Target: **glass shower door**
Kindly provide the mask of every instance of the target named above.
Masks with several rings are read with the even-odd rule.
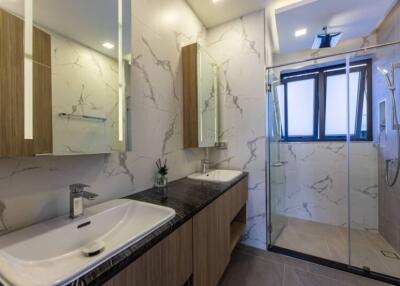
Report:
[[[323,86],[328,72],[338,73],[338,62],[342,72],[346,70],[344,57],[327,58],[322,62],[312,61],[301,63],[301,65],[283,66],[269,71],[269,145],[270,221],[272,226],[271,237],[271,247],[276,247],[327,260],[348,264],[349,260],[348,221],[348,208],[346,142],[345,130],[340,138],[334,137],[325,138],[323,127],[325,120],[324,114],[325,94]],[[334,106],[344,112],[339,112],[335,115],[340,117],[340,122],[346,123],[347,118],[345,105]],[[340,79],[342,85],[346,87],[346,77]],[[346,100],[346,89],[341,95]],[[333,63],[333,68],[327,65]]]
[[[269,240],[271,244],[275,244],[288,222],[288,218],[282,214],[281,210],[285,207],[286,187],[285,164],[285,154],[282,150],[281,142],[283,125],[280,103],[282,103],[283,97],[283,90],[278,77],[271,70],[268,74],[269,89],[267,94],[268,100],[268,128],[267,132],[269,140],[268,148],[269,160],[269,179],[270,198],[269,203],[270,212],[269,233],[270,235]]]
[[[367,55],[370,61],[366,66],[360,66],[359,60],[363,53],[354,54],[350,55],[350,64],[357,67],[360,75],[357,92],[349,92],[350,102],[352,97],[362,104],[360,109],[350,114],[350,135],[358,134],[366,141],[358,141],[351,139],[349,143],[349,168],[350,241],[351,250],[350,259],[350,265],[364,270],[400,278],[400,226],[399,222],[400,214],[399,208],[400,196],[399,190],[400,182],[396,182],[394,186],[390,186],[395,178],[398,160],[398,133],[396,125],[395,113],[399,110],[400,69],[394,68],[396,63],[400,63],[400,45],[398,44],[369,50]],[[350,81],[350,91],[355,84]]]

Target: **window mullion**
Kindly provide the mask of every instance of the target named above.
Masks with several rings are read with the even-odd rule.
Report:
[[[325,80],[325,74],[323,70],[319,70],[318,81],[319,86],[318,90],[318,94],[319,108],[318,112],[319,112],[318,120],[319,132],[318,136],[319,140],[323,140],[325,136],[325,106],[326,102],[325,100],[326,98],[325,93],[326,95]]]

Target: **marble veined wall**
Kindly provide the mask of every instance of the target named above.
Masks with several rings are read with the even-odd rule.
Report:
[[[387,127],[386,132],[380,134],[379,129],[378,112],[375,113],[374,120],[374,127],[376,138],[380,145],[379,154],[379,232],[391,245],[394,249],[400,252],[400,214],[399,210],[400,200],[400,178],[393,187],[389,187],[386,182],[386,159],[397,159],[397,149],[398,143],[396,131],[393,127],[392,98],[384,79],[376,69],[379,66],[385,68],[390,68],[391,63],[400,62],[400,45],[388,47],[379,49],[376,53],[374,59],[375,61],[373,78],[374,102],[374,110],[378,110],[378,105],[382,100],[386,100],[386,113]],[[400,40],[400,3],[398,3],[379,28],[377,32],[378,43],[394,42]],[[395,77],[396,87],[397,108],[400,110],[400,70],[397,70]],[[397,162],[391,165],[389,174],[391,179],[393,178]]]
[[[313,221],[341,226],[348,226],[348,198],[351,203],[350,214],[352,227],[366,230],[377,231],[378,227],[378,184],[377,147],[372,143],[350,143],[350,199],[347,185],[348,180],[347,167],[346,144],[342,142],[328,142],[326,143],[286,143],[280,145],[280,161],[285,163],[281,165],[272,163],[271,168],[274,175],[271,179],[271,194],[276,197],[274,201],[275,205],[274,212],[283,215]]]
[[[265,137],[266,124],[265,109],[264,67],[265,63],[264,56],[264,11],[260,11],[208,30],[207,41],[207,46],[211,55],[217,62],[219,70],[219,106],[221,114],[219,130],[219,140],[228,142],[228,150],[214,150],[211,155],[212,161],[219,162],[219,167],[237,169],[249,172],[249,186],[248,217],[247,229],[242,239],[244,243],[261,248],[266,248],[266,212]]]
[[[182,127],[182,72],[180,48],[184,45],[198,41],[204,41],[206,34],[205,29],[184,0],[132,0],[133,22],[133,59],[131,89],[132,101],[130,105],[132,116],[133,152],[105,155],[0,159],[0,232],[3,233],[68,212],[69,184],[79,182],[91,185],[91,191],[101,195],[93,202],[85,202],[89,205],[124,196],[151,187],[155,170],[155,160],[160,157],[168,159],[170,170],[169,179],[173,180],[184,177],[199,168],[199,162],[204,154],[198,150],[183,150]]]
[[[115,131],[118,125],[118,62],[91,49],[53,33],[51,37],[52,79],[53,131],[53,154],[60,155],[93,154],[111,152],[118,149],[118,135]],[[98,117],[106,120],[69,119],[59,116],[60,113]]]

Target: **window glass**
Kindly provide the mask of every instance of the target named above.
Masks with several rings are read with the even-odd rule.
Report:
[[[347,78],[346,74],[342,74],[338,75],[327,76],[326,89],[326,107],[325,120],[326,118],[325,132],[326,136],[339,136],[347,134]],[[359,90],[360,72],[352,72],[350,75],[350,134],[354,135],[355,131],[358,97]]]
[[[305,79],[307,80],[292,81],[287,83],[287,106],[288,112],[287,116],[288,124],[288,136],[293,137],[314,136],[314,121],[315,87],[315,79]]]
[[[279,85],[275,88],[277,88],[277,93],[279,110],[280,122],[282,133],[283,134],[285,134],[285,103],[284,96],[285,98],[284,89],[285,91],[284,85]],[[278,122],[279,124],[279,121]]]
[[[361,126],[361,136],[362,138],[366,138],[367,137],[368,125],[367,126],[368,118],[367,100],[367,93],[365,89],[364,93],[363,98],[364,96],[363,103],[362,119]]]

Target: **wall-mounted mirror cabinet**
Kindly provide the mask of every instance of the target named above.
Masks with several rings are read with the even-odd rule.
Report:
[[[182,48],[183,76],[183,111],[184,127],[183,131],[184,135],[184,148],[199,148],[214,147],[217,140],[218,124],[218,99],[217,66],[215,62],[204,47],[197,43],[186,46]]]
[[[0,6],[0,157],[31,156],[42,154],[67,155],[110,153],[127,150],[128,135],[126,123],[127,113],[126,103],[130,82],[131,21],[130,0],[2,0]]]

